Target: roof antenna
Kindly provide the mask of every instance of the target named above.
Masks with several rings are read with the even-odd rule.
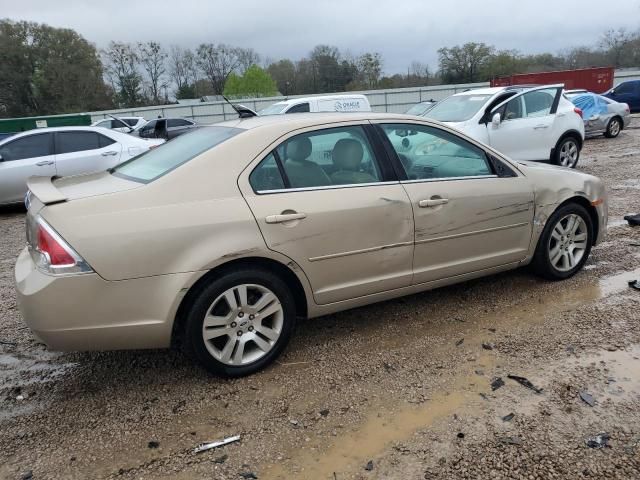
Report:
[[[233,104],[226,96],[222,95],[223,99],[235,110],[240,118],[247,118],[256,117],[257,113],[249,108],[243,105],[239,104]]]

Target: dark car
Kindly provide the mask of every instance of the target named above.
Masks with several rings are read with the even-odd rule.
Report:
[[[197,124],[195,122],[181,118],[159,118],[150,121],[138,130],[134,132],[142,138],[162,138],[166,140],[169,140],[197,128]]]
[[[11,136],[15,134],[14,133],[10,133],[0,132],[0,140],[2,140]]]
[[[621,83],[602,95],[618,102],[628,104],[632,113],[640,112],[640,80],[629,80]]]

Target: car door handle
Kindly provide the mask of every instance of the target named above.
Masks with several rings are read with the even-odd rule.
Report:
[[[430,199],[420,200],[418,203],[420,208],[428,208],[443,205],[448,203],[450,199],[442,198],[434,198]]]
[[[265,220],[267,224],[272,224],[283,223],[291,221],[300,220],[306,218],[306,213],[290,213],[288,214],[271,215],[267,216]]]
[[[545,129],[549,127],[549,125],[538,125],[533,128],[535,129]]]
[[[37,166],[42,166],[53,165],[54,163],[54,161],[41,161],[36,163]]]
[[[102,156],[114,156],[118,154],[118,152],[116,151],[109,151],[101,153]]]

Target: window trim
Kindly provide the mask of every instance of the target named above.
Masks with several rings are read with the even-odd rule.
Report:
[[[56,155],[64,155],[85,152],[90,152],[99,150],[107,147],[100,147],[100,137],[101,135],[107,138],[112,138],[105,135],[99,134],[98,132],[85,130],[70,130],[68,131],[59,131],[53,132],[55,139],[54,146],[54,150]],[[96,136],[97,142],[97,148],[81,150],[75,150],[71,152],[59,152],[59,144],[60,140],[59,137],[65,133],[73,133],[71,134],[80,133],[88,133],[92,134]]]
[[[485,156],[485,160],[492,174],[488,175],[465,176],[455,177],[447,177],[428,179],[409,179],[397,153],[383,129],[382,126],[392,124],[401,124],[421,126],[434,129],[440,131],[453,135],[457,135],[447,130],[439,128],[433,125],[429,125],[417,123],[409,123],[403,122],[395,123],[391,121],[387,122],[377,123],[373,125],[376,129],[377,136],[380,136],[387,152],[392,154],[392,162],[395,168],[401,172],[400,179],[400,183],[415,183],[439,181],[465,180],[487,178],[514,178],[512,177],[500,177],[497,173],[489,152],[484,148],[462,137],[457,137],[481,150]]]
[[[330,190],[342,188],[350,188],[381,185],[395,184],[401,182],[391,164],[390,159],[380,144],[378,136],[375,131],[374,126],[369,123],[357,123],[359,124],[336,125],[320,125],[321,128],[299,132],[287,137],[271,149],[257,161],[256,165],[249,172],[247,176],[247,182],[255,195],[262,195],[320,190]],[[352,184],[327,185],[312,187],[292,187],[286,172],[281,158],[277,150],[280,146],[299,135],[303,135],[326,130],[351,128],[353,127],[360,128],[364,133],[366,139],[369,143],[373,159],[377,164],[379,170],[383,180],[376,182],[372,182]],[[285,187],[284,189],[264,190],[255,190],[249,179],[253,173],[270,154],[273,154]]]

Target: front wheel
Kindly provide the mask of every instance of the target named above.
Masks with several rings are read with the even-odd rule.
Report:
[[[607,126],[607,128],[605,132],[605,137],[610,138],[614,138],[618,136],[621,130],[621,122],[618,118],[614,117],[610,121]]]
[[[580,149],[579,141],[573,136],[563,138],[559,141],[555,149],[553,157],[553,163],[564,167],[575,168],[579,159]]]
[[[296,316],[294,299],[286,283],[276,275],[266,270],[256,269],[248,269],[230,272],[204,286],[192,303],[187,314],[185,347],[209,372],[229,377],[238,377],[253,373],[272,363],[285,347],[293,332]]]
[[[572,276],[582,268],[587,260],[592,246],[594,233],[592,221],[587,211],[580,204],[570,203],[558,209],[551,215],[539,240],[532,264],[534,271],[541,276],[554,280],[566,279]]]

